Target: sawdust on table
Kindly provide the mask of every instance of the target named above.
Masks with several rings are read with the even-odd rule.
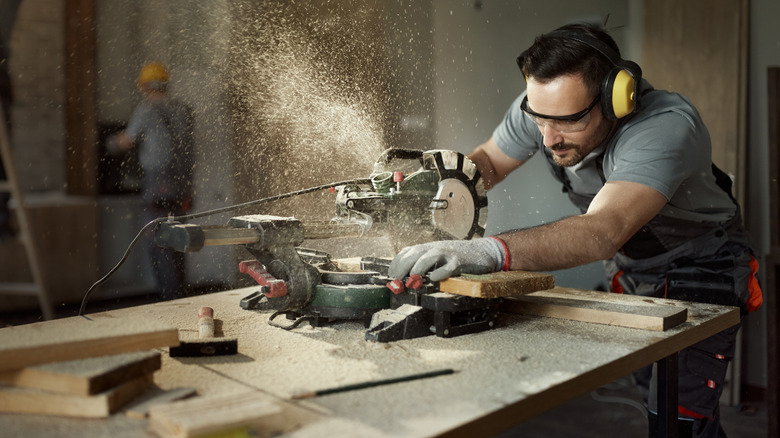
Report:
[[[239,355],[212,360],[192,359],[167,359],[157,378],[168,387],[187,386],[197,380],[199,392],[206,394],[228,393],[253,388],[285,401],[295,394],[366,381],[402,376],[451,367],[461,375],[456,379],[445,376],[348,393],[337,394],[301,401],[299,405],[329,416],[372,419],[363,425],[388,436],[405,436],[440,430],[442,424],[454,426],[464,418],[471,418],[478,412],[495,410],[522,397],[574,377],[601,364],[604,357],[618,357],[644,341],[631,329],[622,330],[627,336],[615,339],[615,328],[548,318],[535,318],[534,324],[528,324],[529,317],[501,314],[498,327],[487,336],[479,333],[449,339],[432,336],[389,343],[364,341],[365,328],[359,322],[338,322],[315,328],[305,324],[291,332],[272,327],[266,323],[270,312],[243,311],[237,304],[241,294],[236,293],[232,307],[215,306],[215,317],[224,319],[224,335],[239,338]],[[331,431],[332,421],[319,425],[311,425],[291,436],[312,436]],[[409,413],[407,406],[410,400],[425,407],[425,411]],[[461,402],[440,407],[441,396]],[[398,418],[405,418],[408,429],[396,430]],[[555,351],[568,351],[567,356],[559,356],[545,346],[556,345]],[[193,301],[188,312],[192,313],[197,306]],[[376,416],[374,410],[382,410],[386,415]],[[600,350],[598,355],[591,354],[596,347]],[[178,364],[199,364],[184,367]]]

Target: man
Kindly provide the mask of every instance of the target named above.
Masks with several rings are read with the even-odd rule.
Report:
[[[192,201],[192,176],[194,164],[193,135],[193,112],[189,106],[168,96],[169,73],[163,64],[153,62],[144,66],[140,72],[137,84],[144,98],[134,111],[126,129],[118,134],[109,141],[109,150],[114,152],[125,151],[138,146],[140,164],[144,171],[143,199],[145,204],[145,216],[148,221],[159,217],[183,215],[190,210]],[[159,248],[152,243],[150,248],[152,262],[162,299],[172,299],[180,295],[184,284],[184,254]]]
[[[684,96],[654,89],[642,77],[638,65],[621,59],[617,45],[603,30],[587,25],[568,25],[540,37],[517,59],[528,86],[512,105],[490,140],[477,147],[471,155],[489,189],[538,152],[543,153],[553,172],[582,214],[537,227],[469,241],[432,242],[403,249],[391,263],[389,275],[399,279],[411,274],[426,274],[433,282],[461,273],[484,273],[503,269],[538,271],[559,270],[603,259],[613,292],[740,306],[743,315],[761,306],[762,297],[755,275],[758,268],[741,221],[739,208],[730,193],[730,179],[712,165],[710,137],[695,108]],[[717,437],[720,429],[718,403],[728,363],[733,358],[737,326],[680,352],[679,401],[681,436]],[[635,375],[648,403],[651,429],[657,415],[648,370]]]

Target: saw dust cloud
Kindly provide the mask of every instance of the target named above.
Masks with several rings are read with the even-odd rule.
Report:
[[[239,3],[234,4],[232,12],[235,20],[230,67],[234,126],[236,130],[236,174],[239,198],[249,200],[342,180],[367,177],[376,159],[385,148],[382,66],[371,41],[379,41],[378,36],[367,34],[372,31],[356,24],[376,19],[370,9],[350,11],[328,9],[323,6],[285,2]],[[292,201],[293,207],[301,203]]]
[[[382,2],[360,2],[350,6],[344,2],[329,2],[245,1],[231,3],[232,30],[229,62],[232,115],[235,143],[234,163],[237,201],[243,202],[339,181],[368,177],[378,157],[389,145],[398,98],[391,90],[389,69],[383,47]],[[298,197],[261,207],[261,213],[295,217],[304,220],[329,220],[335,212],[335,195],[325,191]],[[353,252],[353,245],[371,246],[372,252],[358,251],[350,255],[390,256],[398,248],[389,249],[387,244],[337,241],[341,252]]]

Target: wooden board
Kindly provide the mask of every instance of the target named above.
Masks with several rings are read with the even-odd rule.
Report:
[[[483,298],[493,298],[514,296],[537,291],[550,289],[554,287],[554,277],[549,274],[535,272],[517,271],[508,271],[504,272],[498,272],[482,275],[464,275],[447,279],[440,283],[439,291],[460,295]]]
[[[86,317],[61,318],[55,326],[44,322],[4,328],[0,329],[0,371],[19,369],[40,364],[102,356],[163,347],[175,346],[179,344],[178,330],[157,319],[138,317],[120,319],[99,314]]]
[[[649,330],[664,331],[683,323],[687,320],[687,309],[678,305],[671,305],[669,301],[601,292],[587,291],[565,288],[556,288],[549,291],[544,291],[507,299],[502,305],[501,310],[521,314],[543,316]]]
[[[146,375],[131,380],[100,394],[89,396],[79,396],[33,389],[0,386],[0,412],[12,413],[39,414],[61,416],[87,418],[102,418],[107,417],[148,388],[152,382],[152,375]]]
[[[271,400],[268,396],[257,392],[245,392],[193,398],[181,401],[149,407],[149,425],[151,430],[163,437],[177,437],[181,438],[223,433],[234,431],[242,433],[235,436],[254,436],[263,437],[276,435],[299,425],[286,410],[296,410],[293,406],[284,405],[284,407]]]
[[[197,394],[196,389],[191,387],[183,387],[151,394],[147,397],[145,394],[142,400],[138,400],[126,409],[125,413],[128,418],[143,419],[148,418],[148,412],[150,407],[173,402],[191,397]]]
[[[152,351],[125,353],[111,356],[83,359],[39,365],[17,370],[0,372],[0,383],[11,386],[33,388],[84,396],[98,394],[125,382],[144,375],[151,374],[161,367],[160,353]]]

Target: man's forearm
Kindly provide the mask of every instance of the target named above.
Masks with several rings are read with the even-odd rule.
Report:
[[[479,146],[467,157],[475,164],[481,175],[485,188],[489,190],[508,176],[513,171],[522,165],[524,161],[510,158],[500,149],[492,138]]]
[[[495,169],[486,153],[481,147],[477,147],[468,157],[477,167],[484,183],[485,188],[489,190],[502,179],[498,177]]]
[[[569,268],[600,260],[611,258],[619,248],[610,234],[604,230],[604,226],[596,218],[586,215],[581,215],[563,219],[552,223],[532,228],[505,233],[497,236],[505,242],[510,254],[510,270],[545,271]]]

